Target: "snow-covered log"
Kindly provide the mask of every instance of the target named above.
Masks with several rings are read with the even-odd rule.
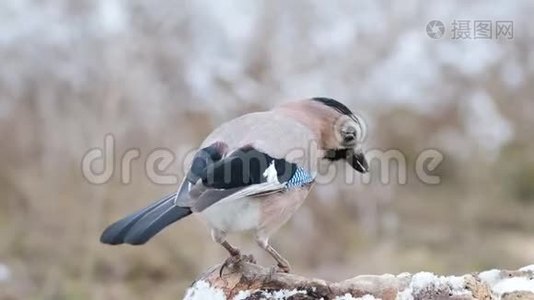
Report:
[[[421,272],[414,274],[404,273],[397,275],[362,275],[339,282],[329,282],[321,279],[307,278],[298,275],[272,272],[270,268],[266,268],[250,263],[242,262],[235,266],[226,267],[220,277],[220,265],[215,266],[200,276],[186,292],[185,299],[192,300],[215,300],[230,299],[234,300],[279,299],[290,299],[294,300],[309,299],[337,299],[341,300],[358,299],[382,299],[386,300],[397,299],[534,299],[534,265],[528,266],[515,271],[499,270],[492,270],[458,276],[442,276],[427,272]]]

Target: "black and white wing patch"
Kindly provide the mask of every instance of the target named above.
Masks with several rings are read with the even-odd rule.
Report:
[[[291,188],[299,187],[312,183],[313,179],[311,174],[298,166],[283,159],[275,158],[252,147],[244,147],[223,158],[216,160],[212,159],[218,157],[202,154],[197,156],[204,161],[193,162],[193,168],[189,173],[195,176],[189,176],[184,184],[190,185],[187,189],[189,193],[189,206],[195,211],[200,211],[219,201],[228,201],[235,199],[265,195],[282,191]],[[215,153],[212,151],[203,149],[204,153]],[[198,182],[190,182],[189,179],[193,179]]]
[[[228,156],[212,164],[207,166],[202,175],[202,183],[207,187],[219,189],[228,189],[275,181],[282,183],[289,181],[297,169],[297,164],[290,163],[283,159],[274,158],[267,154],[259,151],[252,147],[245,147],[234,152]]]

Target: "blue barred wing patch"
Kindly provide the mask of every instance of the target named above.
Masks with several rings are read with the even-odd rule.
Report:
[[[291,188],[300,187],[304,186],[313,182],[314,180],[313,176],[307,171],[301,167],[297,167],[296,171],[295,172],[289,181],[287,181],[287,188]]]

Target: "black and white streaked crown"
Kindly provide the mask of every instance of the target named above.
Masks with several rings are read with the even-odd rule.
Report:
[[[322,104],[332,108],[340,113],[340,114],[348,116],[353,120],[360,126],[358,136],[360,141],[364,140],[367,134],[367,128],[366,124],[361,116],[352,112],[347,106],[340,102],[334,99],[325,97],[315,97],[310,100],[315,101],[322,103]]]
[[[342,114],[350,116],[354,115],[352,111],[346,106],[340,102],[331,98],[321,97],[315,97],[311,99],[311,100],[319,102],[336,110]]]

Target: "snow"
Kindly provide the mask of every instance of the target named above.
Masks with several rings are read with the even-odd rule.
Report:
[[[520,291],[528,291],[534,293],[534,277],[509,277],[507,272],[494,269],[479,273],[479,278],[490,287],[494,295],[501,296],[505,293]],[[534,272],[534,265],[530,265],[519,269],[519,271],[526,272]]]
[[[295,289],[291,290],[282,290],[270,292],[263,292],[262,295],[268,299],[279,300],[283,300],[287,299],[287,298],[297,294],[304,294],[304,295],[308,292],[304,291],[300,291]]]
[[[431,273],[427,272],[421,272],[414,275],[411,282],[410,287],[414,292],[418,292],[430,286],[441,287],[445,287],[455,292],[462,292],[465,287],[465,282],[462,277],[454,276],[437,276]]]
[[[361,297],[354,297],[348,293],[342,296],[338,296],[333,300],[372,300],[379,299],[381,298],[376,298],[372,295],[365,295]]]
[[[494,286],[492,288],[492,292],[497,295],[500,296],[505,293],[521,291],[526,291],[534,293],[534,280],[522,277],[515,277],[511,278],[507,278],[499,282]]]
[[[423,293],[427,290],[438,291],[447,291],[447,293],[456,296],[470,295],[469,291],[465,289],[465,281],[463,277],[455,276],[438,276],[429,272],[420,272],[413,275],[410,282],[409,287],[399,293],[397,299],[402,300],[410,300],[414,299],[414,295],[418,295]]]
[[[530,265],[520,268],[519,271],[530,272],[534,272],[534,264],[533,264],[531,265]]]
[[[235,300],[244,300],[252,294],[251,291],[247,290],[248,291],[239,291],[239,293],[232,299]]]
[[[400,293],[397,298],[399,300],[409,300],[414,299],[414,295],[417,295],[427,289],[437,290],[448,289],[452,295],[465,295],[470,292],[465,288],[465,281],[463,277],[453,276],[437,276],[432,273],[426,272],[421,272],[413,275],[409,287]],[[499,297],[506,293],[521,291],[525,291],[534,293],[534,277],[509,277],[505,271],[501,271],[496,269],[486,271],[478,273],[478,276],[482,282],[489,286],[494,296]],[[528,272],[534,272],[534,265],[530,265],[519,269],[519,271]]]
[[[298,290],[295,289],[291,290],[281,290],[269,292],[263,291],[262,290],[261,295],[267,299],[280,300],[284,300],[288,298],[297,294],[302,294],[306,295],[307,292],[304,290]],[[249,290],[245,291],[241,291],[232,299],[235,300],[243,300],[250,296],[251,295],[258,292],[258,290],[252,291]]]
[[[211,287],[209,283],[201,280],[196,282],[192,287],[188,289],[184,298],[186,300],[203,300],[207,299],[214,300],[227,300],[222,290],[215,288]]]
[[[496,269],[491,269],[493,270],[483,271],[485,272],[480,272],[478,276],[482,281],[490,286],[492,286],[496,284],[500,279],[500,275],[501,271]]]
[[[437,277],[432,273],[428,272],[421,272],[414,275],[411,282],[410,287],[414,292],[418,292],[423,289],[437,281]]]
[[[188,289],[184,298],[186,300],[203,300],[207,299],[214,300],[226,300],[226,297],[221,289],[211,287],[209,283],[201,280],[196,282],[192,287]],[[295,289],[291,290],[281,290],[269,292],[263,291],[262,290],[261,295],[267,299],[274,300],[284,300],[288,298],[297,294],[304,294],[304,295],[308,292],[304,290],[298,290]],[[243,300],[250,296],[258,291],[247,290],[245,291],[241,291],[235,296],[234,296],[233,300]],[[375,298],[360,298],[366,300],[371,300]]]

